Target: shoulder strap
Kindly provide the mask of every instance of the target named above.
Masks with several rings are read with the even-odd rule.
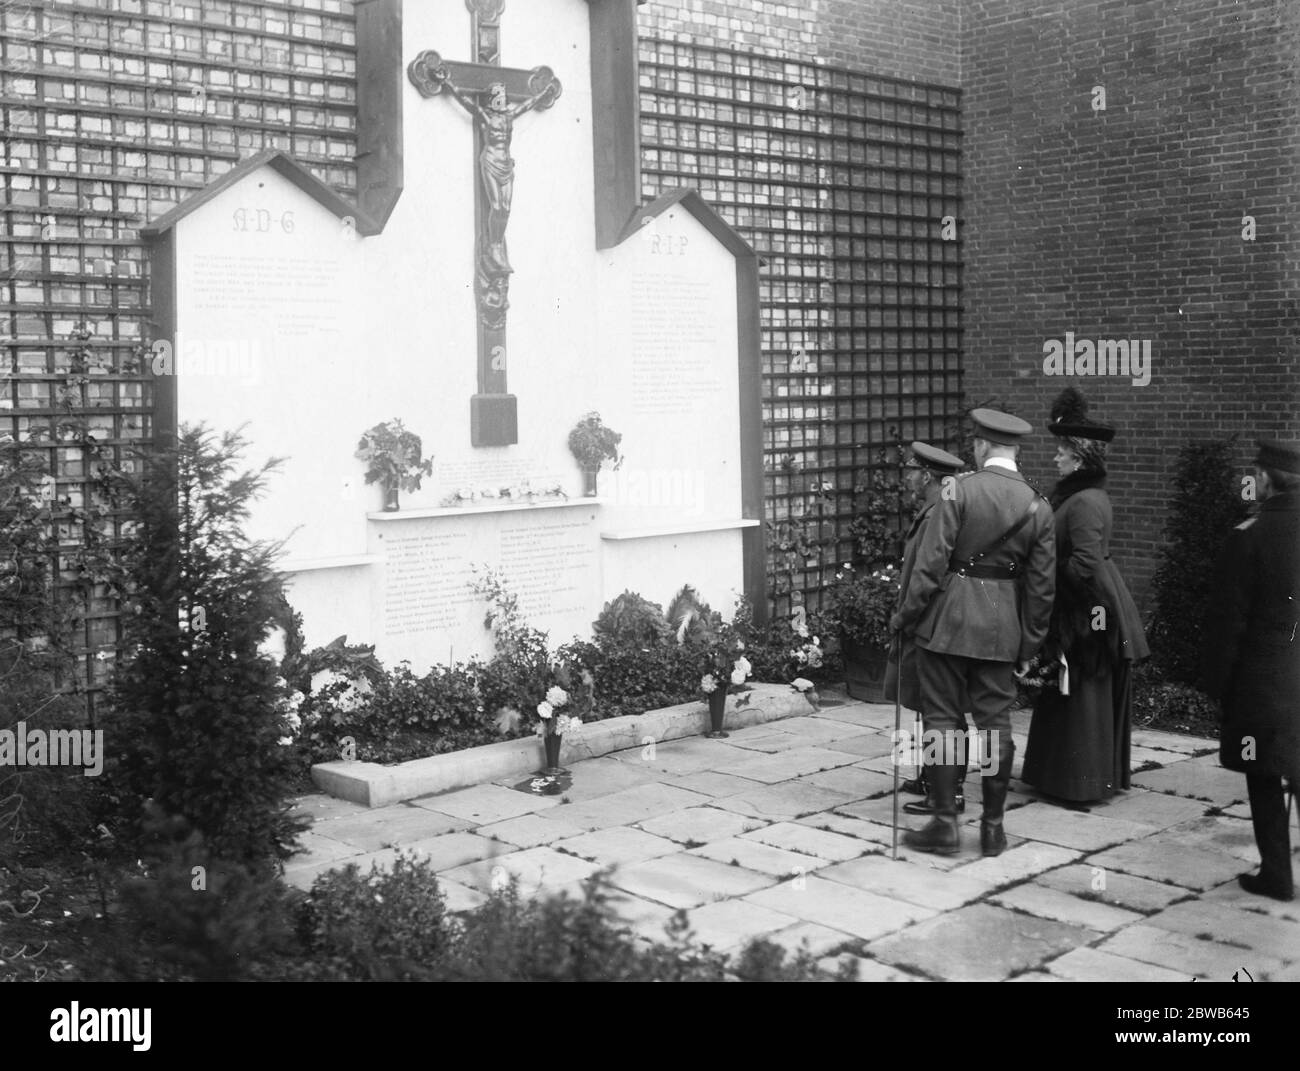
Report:
[[[1035,495],[1028,508],[1022,516],[996,540],[988,545],[977,554],[970,558],[970,563],[975,563],[999,547],[1013,536],[1026,525],[1036,512],[1041,501],[1039,496]]]

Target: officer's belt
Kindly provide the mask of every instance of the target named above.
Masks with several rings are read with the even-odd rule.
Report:
[[[1015,579],[1018,574],[1017,564],[1013,563],[1004,566],[980,564],[969,561],[964,561],[954,556],[949,560],[948,567],[949,572],[960,576],[978,579],[1001,580]]]

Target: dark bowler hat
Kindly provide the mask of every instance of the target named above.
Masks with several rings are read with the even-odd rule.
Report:
[[[975,436],[1000,445],[1018,445],[1021,438],[1033,431],[1029,423],[1020,418],[1002,411],[988,408],[972,409],[969,415],[975,426]]]
[[[1057,436],[1099,441],[1107,443],[1112,441],[1116,433],[1113,427],[1092,420],[1087,416],[1088,404],[1081,394],[1072,386],[1062,391],[1053,404],[1051,410],[1051,420],[1046,430]]]
[[[1292,473],[1300,474],[1300,443],[1287,443],[1274,440],[1256,440],[1259,448],[1255,463],[1261,467],[1271,468]]]
[[[965,466],[963,461],[958,457],[946,451],[919,441],[913,441],[910,447],[913,457],[920,466],[941,475],[952,475],[962,470]]]

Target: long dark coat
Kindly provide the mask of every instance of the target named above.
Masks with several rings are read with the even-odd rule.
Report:
[[[1218,561],[1207,617],[1202,665],[1206,691],[1221,702],[1222,719],[1220,759],[1224,767],[1244,773],[1281,774],[1300,782],[1300,493],[1276,494],[1263,502],[1257,516],[1234,529]]]
[[[911,637],[895,633],[887,664],[884,685],[884,694],[887,701],[898,699],[901,705],[918,712],[921,706],[916,647]],[[901,608],[915,564],[917,549],[934,504],[924,503],[913,520],[905,537],[905,547],[900,573],[900,586],[896,612]]]
[[[1056,597],[1046,651],[1064,653],[1069,667],[1069,697],[1053,689],[1044,691],[1036,701],[1021,778],[1049,795],[1073,801],[1099,800],[1130,786],[1131,699],[1129,670],[1133,662],[1148,656],[1149,650],[1137,608],[1109,553],[1113,515],[1103,475],[1074,474],[1061,479],[1050,498],[1054,506],[1057,572]]]

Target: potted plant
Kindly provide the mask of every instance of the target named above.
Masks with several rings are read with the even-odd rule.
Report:
[[[891,563],[873,569],[855,569],[847,562],[836,576],[836,582],[831,591],[831,602],[828,618],[838,629],[848,691],[853,698],[879,702],[884,700],[884,676],[892,637],[889,624],[900,590],[899,567]]]
[[[540,772],[549,777],[554,777],[567,773],[559,765],[559,756],[563,736],[577,734],[583,726],[582,714],[591,715],[594,695],[594,678],[588,670],[559,664],[551,671],[556,684],[548,688],[545,698],[535,709],[537,720],[535,727],[536,735],[542,740],[545,754],[545,768]]]
[[[700,690],[708,705],[710,718],[710,730],[706,735],[710,738],[724,738],[730,735],[722,730],[727,695],[750,691],[746,681],[752,675],[752,665],[744,655],[745,645],[734,624],[723,623],[708,626],[708,635],[701,641],[704,652],[703,667],[705,671],[700,680]],[[735,705],[740,706],[748,702],[747,695]]]
[[[604,425],[598,413],[590,412],[583,417],[569,434],[568,445],[584,474],[584,496],[592,497],[596,496],[596,479],[599,469],[606,460],[614,461],[614,469],[618,468],[622,461],[617,448],[623,436]]]
[[[399,508],[398,501],[399,490],[410,492],[420,488],[422,477],[431,475],[433,458],[422,459],[422,442],[419,436],[405,429],[400,420],[395,419],[385,423],[377,424],[362,435],[355,455],[367,465],[365,483],[381,482],[384,490],[384,511],[395,511]]]

